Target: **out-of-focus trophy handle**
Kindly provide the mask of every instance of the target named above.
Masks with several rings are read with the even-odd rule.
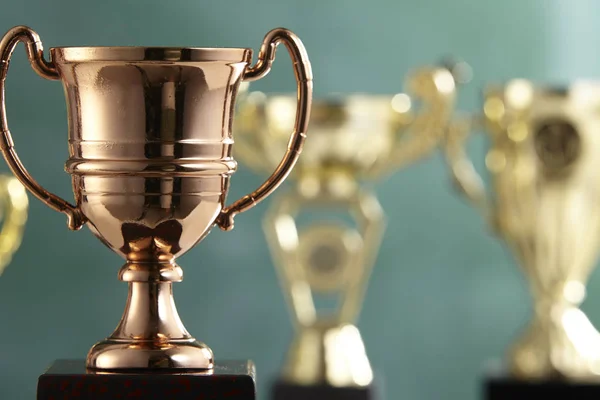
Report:
[[[11,260],[14,253],[20,245],[27,216],[28,206],[28,198],[25,189],[16,178],[7,176],[0,176],[0,196],[4,203],[3,218],[3,222],[0,234],[0,275],[2,273]]]
[[[273,173],[258,189],[236,201],[231,205],[224,208],[216,222],[222,230],[232,230],[234,223],[234,216],[251,208],[269,195],[282,183],[292,170],[301,152],[306,136],[312,100],[312,69],[305,49],[300,39],[290,31],[279,27],[269,32],[265,37],[259,53],[257,63],[253,66],[248,68],[244,76],[244,80],[251,81],[259,79],[266,75],[270,70],[275,57],[277,46],[283,42],[291,57],[297,83],[297,105],[295,122],[285,155]]]
[[[5,104],[5,84],[11,56],[19,42],[23,42],[26,47],[27,53],[31,66],[37,74],[46,79],[55,80],[60,79],[53,64],[44,60],[42,43],[37,33],[25,26],[17,26],[8,31],[0,41],[0,121],[2,133],[0,144],[1,151],[10,168],[16,177],[31,193],[51,208],[67,215],[69,228],[73,230],[79,229],[85,224],[86,219],[80,209],[58,196],[44,189],[28,172],[20,160],[14,148],[14,144],[8,126]]]
[[[481,211],[484,216],[489,219],[493,216],[491,201],[488,196],[482,178],[476,170],[466,151],[466,143],[472,132],[481,125],[476,117],[468,117],[459,117],[450,122],[447,131],[446,139],[444,145],[444,149],[446,157],[455,185],[474,206]]]
[[[413,100],[403,93],[396,96],[404,96],[409,103],[417,99],[421,100],[422,104],[421,108],[408,125],[405,118],[399,118],[393,122],[393,131],[397,132],[398,138],[396,143],[387,157],[381,159],[369,172],[369,176],[377,177],[389,171],[399,169],[420,159],[433,150],[439,143],[442,138],[453,109],[456,92],[456,83],[455,78],[449,69],[444,67],[422,67],[408,77],[407,84],[408,92],[412,94]],[[392,101],[392,107],[396,107],[395,103],[399,97],[395,97]]]

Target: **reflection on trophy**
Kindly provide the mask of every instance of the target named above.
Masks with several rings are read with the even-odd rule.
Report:
[[[0,275],[11,261],[13,255],[20,246],[24,231],[25,224],[27,219],[28,205],[28,198],[24,187],[17,179],[11,176],[1,175],[0,180],[0,217],[2,220],[2,226],[0,232]]]
[[[301,152],[309,116],[312,93],[312,75],[307,55],[301,41],[289,30],[275,28],[265,36],[256,64],[251,67],[252,49],[223,48],[63,47],[50,49],[51,60],[45,60],[39,36],[29,28],[21,26],[9,30],[0,43],[2,152],[14,174],[37,197],[52,208],[67,215],[69,228],[76,230],[86,224],[101,241],[126,260],[118,277],[129,284],[129,295],[123,317],[112,335],[92,348],[87,356],[85,382],[90,385],[108,385],[106,376],[123,379],[123,375],[104,375],[99,373],[135,371],[129,378],[128,393],[153,393],[172,390],[174,385],[200,391],[201,397],[222,398],[224,392],[240,394],[234,398],[255,398],[254,368],[251,362],[215,364],[211,349],[191,336],[184,327],[176,311],[171,284],[182,280],[182,271],[175,259],[205,237],[215,224],[225,231],[233,228],[233,216],[249,209],[269,195],[287,177]],[[10,56],[19,42],[24,42],[31,66],[42,77],[63,82],[69,113],[69,158],[65,168],[71,175],[76,204],[72,204],[47,191],[30,176],[16,154],[6,120],[4,90]],[[224,204],[231,176],[237,167],[231,155],[233,143],[231,128],[236,93],[241,82],[259,79],[270,71],[277,47],[283,42],[292,59],[297,83],[296,116],[288,148],[272,174],[257,190],[228,206]],[[61,364],[40,378],[38,398],[65,397],[64,382],[57,386],[55,376],[69,376],[72,391],[80,391],[82,365]],[[182,372],[197,371],[189,375],[161,374],[149,381],[141,372]],[[114,395],[127,397],[122,391]]]
[[[482,118],[456,120],[449,131],[446,147],[447,154],[455,180],[466,195],[485,215],[494,229],[510,246],[528,278],[533,299],[533,319],[528,329],[512,348],[509,360],[511,372],[515,378],[526,381],[555,379],[584,380],[600,377],[600,335],[579,307],[586,295],[585,284],[597,259],[600,236],[600,117],[597,112],[600,106],[600,84],[580,82],[560,90],[535,86],[526,80],[512,80],[506,86],[489,88],[486,92]],[[474,128],[473,123],[483,123],[491,143],[486,158],[486,167],[491,172],[493,196],[489,198],[480,178],[465,154],[464,141]]]
[[[408,87],[414,96],[402,93],[393,96],[355,95],[326,98],[314,102],[310,127],[311,137],[293,174],[295,184],[288,192],[276,196],[264,221],[264,227],[272,255],[277,266],[282,288],[290,306],[296,333],[284,365],[281,379],[274,387],[275,399],[326,398],[344,392],[359,392],[367,398],[374,397],[373,374],[359,330],[355,326],[368,280],[384,231],[384,213],[375,195],[359,185],[363,180],[376,180],[386,173],[413,163],[431,152],[443,137],[452,110],[455,93],[455,78],[448,68],[431,67],[418,70],[408,79]],[[237,126],[238,141],[235,155],[258,172],[265,173],[275,166],[275,157],[285,151],[285,133],[293,123],[295,97],[282,95],[269,95],[259,92],[247,92],[239,103]],[[329,217],[313,218],[311,223],[303,225],[299,215],[312,212],[326,213]],[[333,296],[334,310],[320,311],[319,304],[331,302]],[[412,103],[415,99],[421,102],[420,110],[414,112]]]

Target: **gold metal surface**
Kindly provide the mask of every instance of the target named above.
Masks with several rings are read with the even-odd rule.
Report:
[[[365,95],[332,96],[314,101],[310,125],[311,138],[307,143],[302,157],[294,171],[295,185],[285,193],[275,197],[264,221],[264,228],[293,317],[296,333],[283,368],[283,379],[301,385],[326,384],[337,387],[367,386],[372,382],[373,374],[360,333],[355,324],[385,227],[384,213],[375,195],[359,186],[362,180],[374,180],[396,169],[407,166],[429,154],[443,138],[452,109],[455,95],[455,80],[449,69],[438,67],[421,68],[409,77],[408,86],[414,96],[402,93],[391,96]],[[241,94],[237,116],[238,140],[234,155],[261,174],[273,168],[277,156],[285,151],[285,134],[292,125],[295,101],[292,95],[275,95],[247,91]],[[323,218],[304,226],[298,222],[300,213],[312,211],[350,214],[352,222],[333,221]],[[333,309],[324,311],[320,300],[332,298],[335,302]],[[420,111],[413,112],[415,101],[421,101]]]
[[[0,232],[0,275],[11,261],[14,254],[20,246],[22,239],[27,218],[28,206],[28,198],[24,187],[17,179],[11,176],[0,176],[0,217],[2,220],[2,226]]]
[[[177,313],[172,294],[172,282],[182,281],[182,271],[175,260],[206,236],[214,224],[226,230],[233,228],[233,217],[255,205],[267,196],[286,178],[301,152],[309,116],[312,93],[312,75],[307,55],[301,42],[292,32],[281,28],[273,30],[265,36],[256,65],[250,66],[252,51],[247,49],[112,47],[56,48],[50,49],[51,61],[45,61],[39,36],[29,28],[21,26],[9,30],[0,43],[2,150],[5,158],[17,178],[35,195],[52,208],[68,215],[70,229],[78,229],[85,223],[102,242],[127,260],[118,277],[129,284],[129,296],[123,317],[112,335],[92,348],[87,359],[87,368],[105,370],[140,369],[160,370],[177,369],[212,369],[214,356],[208,346],[195,340],[185,329]],[[6,120],[4,90],[10,56],[18,42],[25,42],[32,67],[44,78],[62,80],[69,117],[69,157],[65,169],[71,174],[75,205],[70,204],[42,188],[28,173],[17,157]],[[275,50],[283,42],[291,56],[298,85],[296,121],[285,153],[272,174],[260,188],[229,206],[224,206],[230,177],[237,167],[231,155],[233,145],[232,118],[238,86],[244,80],[255,80],[267,74],[275,57]]]
[[[563,89],[538,87],[526,80],[514,80],[503,86],[486,90],[482,117],[458,120],[451,125],[446,144],[446,151],[454,177],[459,187],[489,220],[496,233],[502,237],[513,251],[529,280],[533,301],[533,319],[528,329],[512,348],[509,361],[515,376],[525,379],[561,377],[575,380],[600,377],[600,335],[579,307],[586,295],[585,284],[597,259],[600,236],[600,135],[600,117],[597,112],[600,107],[600,83],[580,82]],[[490,146],[486,158],[486,165],[491,175],[493,196],[488,196],[482,180],[466,155],[464,145],[468,136],[480,123],[489,134]]]
[[[263,224],[272,254],[277,264],[280,280],[292,312],[297,334],[290,348],[283,372],[284,379],[297,384],[309,385],[325,383],[336,387],[363,386],[371,383],[373,375],[359,331],[354,325],[359,313],[365,289],[381,240],[385,225],[384,213],[377,199],[373,194],[354,185],[351,191],[342,197],[330,197],[324,193],[317,198],[306,196],[295,188],[280,196],[276,196]],[[298,214],[310,207],[339,212],[348,211],[356,222],[355,227],[337,222],[317,221],[302,229],[297,223]],[[328,312],[318,311],[315,298],[319,296],[337,296],[337,309]]]
[[[443,137],[455,97],[455,78],[446,67],[423,67],[410,74],[406,86],[411,94],[399,93],[390,96],[362,94],[331,96],[314,100],[311,121],[311,139],[306,145],[306,151],[294,172],[299,186],[313,186],[308,181],[320,180],[330,174],[348,174],[359,179],[376,179],[385,174],[408,165],[431,153]],[[292,125],[296,98],[290,95],[267,95],[261,92],[252,91],[243,94],[238,109],[236,156],[260,174],[270,170],[276,164],[278,155],[285,151],[286,135]],[[415,107],[417,102],[421,103],[421,108]],[[261,153],[264,157],[255,157]]]

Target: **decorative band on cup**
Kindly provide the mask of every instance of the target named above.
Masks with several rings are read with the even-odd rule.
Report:
[[[226,160],[215,160],[211,161],[201,160],[138,160],[119,161],[111,160],[93,160],[71,159],[65,165],[66,172],[76,175],[121,175],[162,176],[167,175],[171,177],[192,176],[200,177],[205,176],[230,175],[236,171],[237,167],[236,161],[232,159]]]

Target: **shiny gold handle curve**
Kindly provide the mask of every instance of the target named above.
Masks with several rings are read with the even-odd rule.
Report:
[[[461,117],[450,122],[446,134],[446,139],[444,145],[444,149],[447,162],[451,171],[452,176],[456,185],[469,201],[484,214],[487,218],[491,217],[492,206],[486,192],[483,180],[476,170],[466,152],[466,142],[473,131],[474,126],[478,125],[474,118],[466,117]]]
[[[411,121],[407,123],[406,116],[408,110],[399,111],[395,109],[396,96],[392,101],[391,107],[398,112],[398,119],[392,120],[390,128],[396,135],[397,139],[387,157],[380,159],[367,174],[370,176],[376,178],[390,171],[402,168],[421,159],[432,152],[443,138],[455,102],[457,82],[448,67],[427,67],[419,68],[408,76],[407,80],[408,92],[412,96],[402,93],[398,94],[403,101],[409,103],[416,98],[421,101],[422,105]]]
[[[245,71],[244,80],[251,81],[264,77],[270,70],[275,57],[276,49],[279,44],[284,44],[291,58],[297,83],[297,104],[295,124],[289,141],[287,150],[283,158],[273,173],[260,187],[250,194],[243,197],[222,210],[216,222],[221,229],[227,231],[233,228],[235,215],[253,207],[273,192],[287,177],[296,163],[301,152],[306,136],[312,100],[312,69],[305,49],[300,39],[292,32],[283,28],[277,28],[267,33],[263,40],[256,64]]]
[[[3,223],[0,232],[0,275],[11,261],[13,255],[20,246],[27,217],[28,207],[28,198],[24,187],[17,179],[11,176],[0,176],[0,196],[4,204],[3,217]]]
[[[0,42],[0,126],[2,133],[0,141],[0,149],[5,159],[16,178],[35,196],[51,208],[67,215],[69,228],[73,230],[79,229],[85,224],[86,220],[81,210],[58,196],[51,193],[38,184],[22,164],[14,148],[14,144],[8,126],[5,103],[5,84],[11,56],[19,41],[25,44],[28,58],[32,67],[36,73],[46,79],[55,80],[60,78],[54,65],[44,59],[42,43],[37,33],[26,26],[18,26],[11,29],[5,34]]]

